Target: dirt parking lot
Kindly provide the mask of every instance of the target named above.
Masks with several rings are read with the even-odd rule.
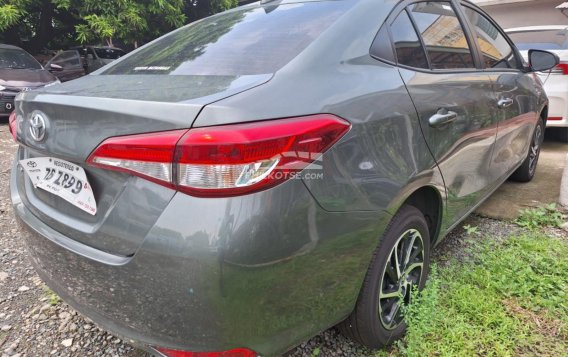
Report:
[[[147,356],[145,352],[136,349],[127,343],[97,327],[93,322],[81,316],[63,302],[47,288],[35,273],[29,262],[22,240],[22,233],[18,230],[11,207],[8,189],[10,169],[16,147],[9,133],[8,127],[5,121],[0,123],[0,353],[1,357],[44,356],[118,356],[138,357]],[[286,355],[293,356],[375,356],[377,352],[368,350],[343,337],[334,329],[330,329],[306,342]],[[468,236],[460,227],[451,234],[436,252],[434,260],[442,264],[449,259],[461,259]],[[510,226],[499,221],[473,216],[465,224],[472,224],[479,228],[479,232],[498,236],[509,233]],[[508,195],[509,190],[515,190],[515,186],[508,186],[495,193],[503,197],[520,197],[517,195]]]

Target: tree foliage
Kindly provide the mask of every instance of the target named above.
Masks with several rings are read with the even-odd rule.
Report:
[[[41,0],[0,0],[0,42],[19,45],[34,53],[46,48],[58,49],[75,44],[118,44],[128,47],[133,47],[149,41],[186,23],[239,5],[237,0]]]

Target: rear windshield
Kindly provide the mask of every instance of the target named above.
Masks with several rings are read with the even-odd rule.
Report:
[[[121,50],[117,49],[105,48],[96,48],[94,49],[98,57],[98,58],[105,59],[117,59],[125,55],[125,52]]]
[[[41,65],[29,54],[23,50],[19,49],[5,49],[0,48],[0,69],[42,69]]]
[[[538,49],[543,50],[559,50],[568,49],[568,30],[564,29],[565,30],[554,30],[532,31],[510,33],[509,36],[520,50]]]
[[[182,75],[253,75],[273,73],[284,66],[300,53],[345,12],[352,2],[337,1],[280,5],[276,4],[233,11],[209,18],[185,27],[162,38],[137,52],[106,70],[102,74],[159,74]]]

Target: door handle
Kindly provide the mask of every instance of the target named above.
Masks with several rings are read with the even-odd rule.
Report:
[[[458,117],[457,113],[450,111],[446,109],[440,109],[437,113],[429,118],[429,125],[432,127],[438,127],[451,123],[457,119]]]
[[[500,109],[506,108],[510,106],[514,103],[514,100],[511,98],[503,98],[498,101],[498,104],[497,104]]]

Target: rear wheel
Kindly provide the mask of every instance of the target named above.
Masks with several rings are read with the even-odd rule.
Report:
[[[525,160],[521,166],[512,174],[510,178],[515,181],[522,182],[528,182],[532,180],[535,174],[537,166],[540,153],[541,147],[544,137],[544,127],[543,120],[540,118],[534,130],[529,152]]]
[[[430,238],[427,224],[421,212],[413,206],[404,205],[390,223],[379,246],[376,250],[366,276],[354,310],[350,316],[339,325],[340,330],[347,336],[371,348],[377,348],[391,343],[402,336],[406,329],[403,313],[403,306],[408,305],[411,300],[412,292],[418,289],[422,289],[425,283],[430,262]]]

